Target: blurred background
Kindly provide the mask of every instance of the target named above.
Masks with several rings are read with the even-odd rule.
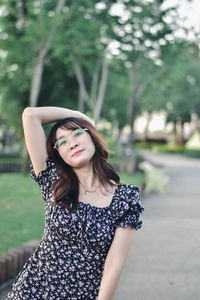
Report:
[[[41,238],[43,232],[44,214],[39,187],[29,177],[29,160],[25,146],[21,118],[24,108],[28,106],[59,106],[82,111],[94,120],[98,129],[107,142],[110,153],[109,161],[118,169],[122,181],[140,186],[147,211],[146,224],[152,217],[148,205],[152,199],[167,197],[171,179],[176,180],[180,174],[188,174],[188,169],[181,169],[179,174],[171,173],[170,167],[191,166],[192,170],[199,170],[200,146],[200,24],[199,16],[200,1],[181,0],[143,0],[109,1],[83,0],[71,1],[59,0],[55,1],[49,0],[1,0],[0,9],[0,187],[0,255],[5,255],[11,248],[21,246],[24,242]],[[51,126],[47,125],[43,127],[47,135]],[[178,187],[184,186],[184,182],[179,182]],[[173,299],[169,298],[163,296],[158,299]],[[190,299],[182,297],[176,299]]]

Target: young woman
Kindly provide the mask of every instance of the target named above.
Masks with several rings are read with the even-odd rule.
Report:
[[[141,228],[142,222],[139,218],[144,209],[140,201],[139,188],[131,184],[120,184],[120,180],[116,171],[108,162],[108,151],[105,143],[90,119],[79,111],[56,107],[42,107],[32,108],[28,107],[24,110],[22,118],[26,144],[31,160],[31,173],[33,180],[40,185],[45,207],[45,225],[43,237],[38,246],[17,277],[6,299],[17,300],[21,299],[32,300],[40,299],[53,300],[63,299],[78,300],[112,300],[119,281],[120,275],[132,243],[135,230]],[[42,126],[53,122],[57,122],[52,128],[47,140]]]

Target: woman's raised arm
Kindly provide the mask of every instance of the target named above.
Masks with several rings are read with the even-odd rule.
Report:
[[[52,107],[46,106],[48,107],[28,107],[24,109],[22,116],[22,120],[24,132],[25,140],[27,148],[36,176],[46,167],[47,150],[46,149],[46,137],[42,126],[68,117],[72,117],[83,118],[85,119],[94,125],[94,122],[84,114],[78,111],[72,110],[66,108],[56,107]]]

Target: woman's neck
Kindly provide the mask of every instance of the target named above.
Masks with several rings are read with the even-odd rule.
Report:
[[[89,190],[95,189],[94,188],[99,186],[99,180],[95,174],[94,175],[93,167],[91,166],[87,166],[85,167],[84,167],[77,169],[74,170],[81,184]]]

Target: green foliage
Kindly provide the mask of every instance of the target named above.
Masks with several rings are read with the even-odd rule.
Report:
[[[168,34],[173,33],[170,24],[165,21],[165,16],[175,9],[173,8],[164,9],[161,7],[163,3],[158,0],[154,1],[127,1],[125,5],[125,9],[128,13],[126,19],[119,16],[117,21],[118,29],[122,30],[123,34],[118,30],[117,40],[123,44],[122,48],[122,52],[127,55],[128,59],[134,64],[137,65],[138,60],[144,57],[150,58],[150,52],[160,48],[160,40],[165,39]],[[176,23],[174,19],[174,27]]]
[[[175,124],[179,121],[182,125],[186,122],[190,122],[192,114],[195,113],[199,118],[200,114],[199,96],[200,92],[200,84],[199,80],[200,76],[200,69],[199,56],[196,44],[181,40],[162,46],[163,60],[162,59],[163,65],[162,67],[164,71],[159,77],[154,79],[146,88],[140,100],[139,104],[141,112],[145,110],[150,113],[162,111],[166,113],[166,123],[171,122]],[[177,141],[181,133],[177,131],[176,136]]]
[[[81,65],[88,94],[91,94],[91,84],[95,68],[103,58],[105,50],[110,42],[114,41],[119,43],[118,53],[109,60],[109,68],[108,81],[102,113],[102,118],[110,121],[114,128],[122,129],[128,122],[128,115],[130,111],[128,105],[130,97],[137,95],[138,91],[148,78],[152,76],[134,107],[134,117],[146,110],[150,112],[166,109],[168,116],[168,121],[182,120],[184,122],[189,121],[192,111],[200,115],[199,96],[199,77],[200,79],[198,56],[199,50],[196,45],[190,45],[186,42],[169,42],[167,36],[173,33],[171,25],[165,21],[166,16],[177,13],[175,9],[161,9],[163,1],[124,1],[123,6],[125,18],[120,15],[111,14],[112,5],[118,3],[117,1],[103,1],[101,9],[98,1],[85,0],[71,1],[67,2],[61,13],[55,16],[54,12],[57,2],[47,1],[43,2],[33,1],[4,1],[2,3],[2,10],[0,44],[3,54],[0,58],[1,64],[0,78],[1,92],[1,104],[0,109],[6,118],[9,124],[15,128],[18,137],[23,137],[21,115],[24,108],[29,105],[29,98],[31,82],[36,59],[43,48],[52,26],[56,24],[56,33],[45,61],[42,84],[39,96],[38,105],[43,106],[47,105],[60,106],[77,109],[79,93],[77,80],[75,77],[72,62],[75,58]],[[157,78],[152,77],[155,73],[167,67],[167,71]],[[134,66],[133,78],[131,83],[129,75],[130,65]],[[91,105],[85,104],[85,110],[89,115],[91,112]],[[176,22],[172,18],[173,26],[177,26]]]
[[[118,59],[113,59],[110,68],[108,85],[106,93],[106,100],[103,107],[102,113],[102,117],[111,121],[113,125],[116,124],[120,129],[124,127],[127,123],[127,107],[129,91],[129,87],[127,79],[127,69],[126,69],[123,61]]]
[[[44,70],[43,77],[42,86],[41,84],[41,89],[38,101],[38,106],[56,106],[65,107],[73,109],[77,109],[78,99],[77,83],[75,78],[69,75],[66,68],[64,67],[62,62],[58,59],[54,57],[46,66]]]
[[[168,143],[162,145],[157,143],[151,143],[141,142],[137,142],[136,144],[136,148],[139,149],[149,149],[153,151],[166,153],[177,154],[181,154],[185,156],[197,158],[200,158],[200,149],[186,149],[184,145],[175,145]]]
[[[173,146],[175,147],[169,146],[167,147],[159,146],[155,148],[154,149],[160,152],[179,154],[181,154],[185,156],[196,158],[200,158],[200,149],[198,150],[187,149],[183,146]]]
[[[200,89],[199,80],[200,73],[199,72],[200,63],[199,62],[199,58],[194,55],[195,48],[194,45],[181,41],[181,42],[174,43],[165,59],[164,63],[169,66],[168,72],[164,74],[159,78],[159,82],[157,82],[157,92],[158,98],[161,104],[160,108],[164,109],[167,113],[167,122],[175,122],[179,121],[183,122],[190,122],[191,118],[191,114],[196,111],[198,105]]]
[[[124,172],[119,172],[120,180],[121,183],[137,185],[139,186],[145,182],[145,176],[143,172],[138,172],[132,175],[130,175]]]
[[[11,155],[13,156],[7,155],[0,155],[0,164],[17,164],[21,165],[22,163],[22,157],[15,156]]]

